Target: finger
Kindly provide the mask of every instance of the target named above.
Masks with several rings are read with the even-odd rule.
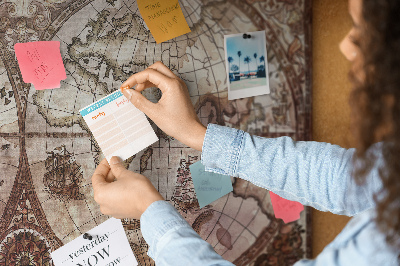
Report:
[[[106,181],[110,183],[114,181],[115,179],[115,177],[112,171],[109,171],[106,177]]]
[[[155,87],[157,86],[155,85],[149,81],[147,81],[143,83],[139,83],[135,85],[137,86],[132,89],[136,89],[135,90],[140,92],[142,91],[146,89],[146,88]],[[122,93],[127,89],[131,89],[128,85],[124,86],[126,85],[121,85],[120,89]]]
[[[166,66],[160,61],[157,61],[152,65],[148,67],[154,69],[158,71],[166,76],[170,77],[171,78],[177,78],[177,76]]]
[[[157,87],[154,84],[148,81],[144,83],[137,84],[135,90],[139,92],[140,92],[148,88],[153,87]]]
[[[141,111],[145,113],[146,115],[152,119],[153,115],[156,111],[158,107],[157,104],[151,102],[144,96],[139,92],[133,89],[125,89],[123,92],[124,96],[129,99],[132,104]]]
[[[103,159],[96,169],[92,177],[92,185],[94,189],[102,185],[108,184],[107,183],[106,178],[108,174],[110,171],[110,167],[106,159]]]
[[[136,85],[141,83],[150,82],[156,87],[158,87],[162,92],[176,81],[173,79],[156,70],[151,68],[148,68],[145,70],[137,73],[128,78],[121,86],[121,91],[124,91],[126,87],[131,88]]]
[[[123,164],[123,162],[120,157],[114,156],[110,159],[110,164],[111,170],[116,178],[117,179],[124,177],[124,173],[125,174],[130,171],[128,171]]]
[[[148,68],[156,70],[161,73],[168,77],[175,79],[178,79],[178,77],[167,67],[160,61],[157,61],[157,62],[150,66]],[[137,84],[135,90],[139,92],[151,87],[156,87],[156,85],[155,85],[149,81],[144,82],[146,83],[141,83]],[[126,87],[125,85],[125,87],[121,86],[124,90]]]

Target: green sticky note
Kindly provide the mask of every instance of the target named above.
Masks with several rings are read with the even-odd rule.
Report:
[[[205,171],[205,167],[199,162],[195,163],[190,166],[190,171],[196,193],[200,207],[200,209],[232,191],[233,189],[231,180],[229,176],[219,174]]]

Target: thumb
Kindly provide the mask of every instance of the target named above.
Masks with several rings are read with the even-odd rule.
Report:
[[[104,185],[108,184],[108,182],[106,180],[106,178],[110,170],[110,169],[109,165],[106,159],[103,159],[99,165],[96,169],[92,177],[92,186],[95,188]]]
[[[123,164],[123,162],[120,157],[114,156],[110,159],[110,167],[112,172],[117,179],[121,178],[123,175],[126,170],[127,172],[127,170]]]
[[[133,89],[124,89],[123,92],[124,96],[128,99],[129,99],[132,104],[141,111],[145,113],[145,114],[149,116],[149,114],[153,109],[155,104],[151,102],[139,92]]]

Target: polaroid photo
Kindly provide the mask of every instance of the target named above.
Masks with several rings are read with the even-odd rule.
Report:
[[[231,100],[267,94],[271,93],[270,92],[268,74],[268,68],[265,31],[259,31],[255,32],[251,32],[228,35],[224,35],[225,55],[226,68],[228,84],[228,100]]]

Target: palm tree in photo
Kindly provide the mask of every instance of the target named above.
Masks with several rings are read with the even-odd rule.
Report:
[[[239,59],[239,77],[240,77],[240,58],[242,54],[241,51],[239,51],[237,52]],[[240,79],[240,78],[239,78],[239,79]]]
[[[244,61],[247,65],[248,63],[248,77],[250,77],[250,74],[249,65],[251,61],[251,58],[248,56],[247,55],[244,59]]]
[[[231,56],[228,57],[228,63],[229,63],[229,70],[231,69],[231,62],[233,62],[234,60]],[[230,71],[229,72],[230,72]]]
[[[259,68],[258,66],[257,76],[260,77],[266,77],[266,69],[264,64],[260,64]],[[265,62],[265,58],[266,57],[262,56],[259,58],[260,62],[260,63]]]
[[[264,62],[265,59],[264,56],[262,56],[259,58],[260,62],[260,63]]]
[[[256,54],[258,53],[254,53],[253,56],[254,57],[256,66],[255,70],[257,73],[257,60],[256,60],[258,55]]]

